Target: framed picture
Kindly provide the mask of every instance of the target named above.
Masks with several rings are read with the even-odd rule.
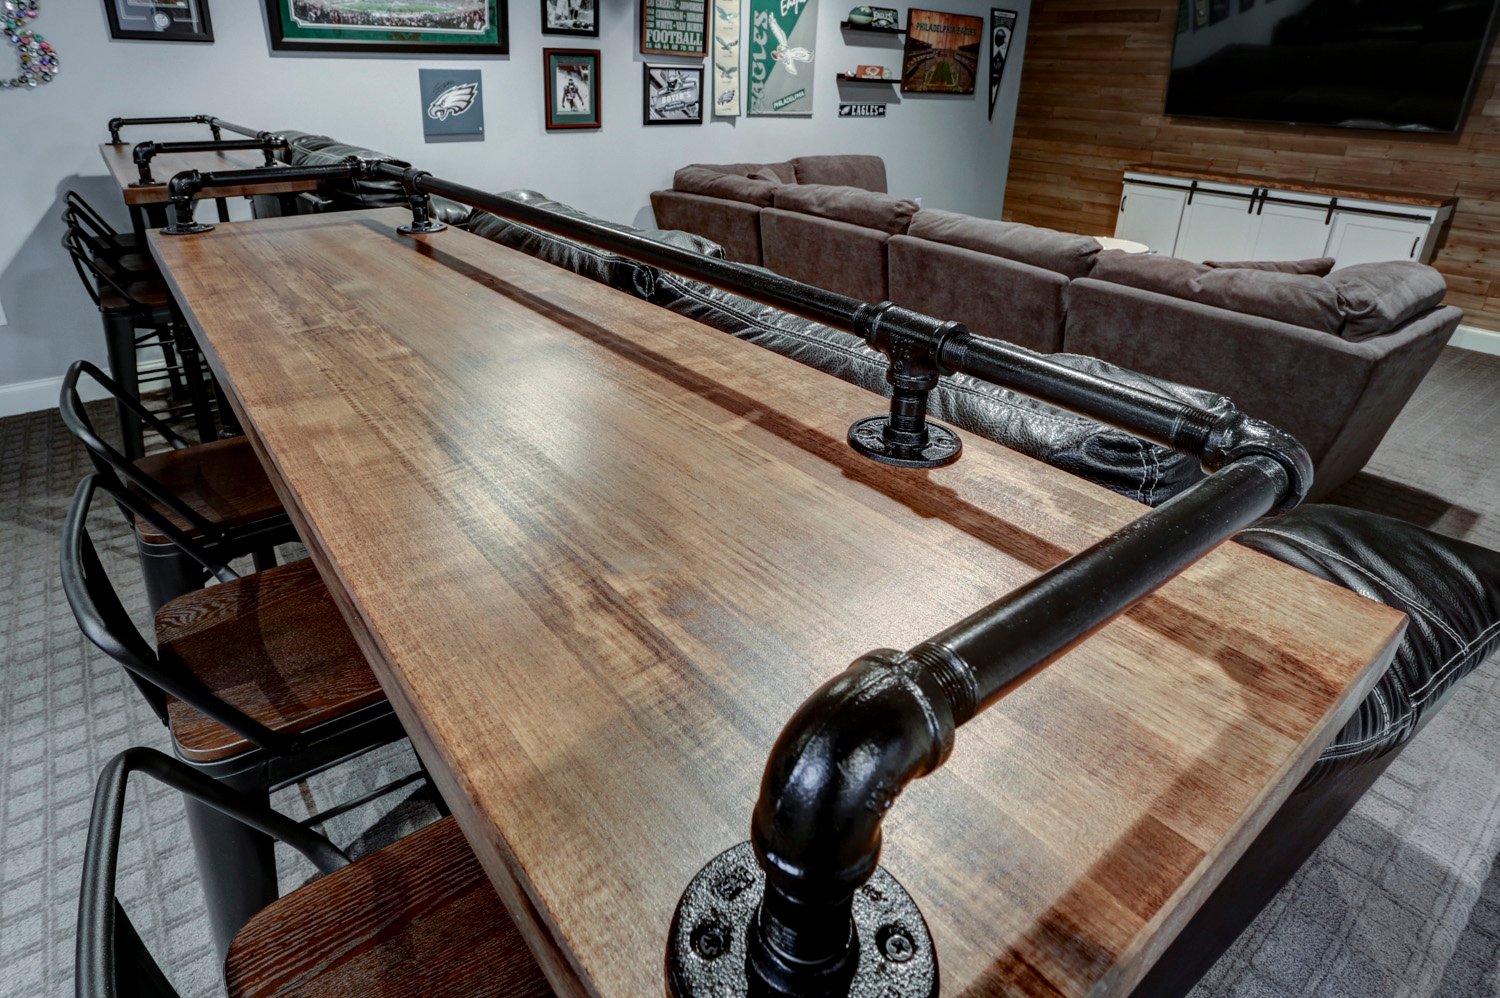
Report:
[[[598,0],[541,0],[541,29],[543,34],[597,37],[599,33],[598,14]]]
[[[265,0],[272,48],[278,51],[379,52],[392,53],[495,55],[508,54],[507,0],[278,0]]]
[[[708,19],[708,0],[641,0],[641,53],[702,58],[707,55]]]
[[[913,7],[908,10],[907,31],[903,55],[901,88],[902,93],[939,93],[969,95],[975,94],[979,53],[984,30],[983,17],[932,11]]]
[[[704,67],[700,66],[656,65],[647,64],[644,68],[643,97],[643,121],[645,125],[682,124],[701,124],[703,120],[703,101]]]
[[[600,54],[598,50],[544,49],[545,91],[545,120],[547,130],[574,129],[599,129],[602,124],[600,71]]]
[[[213,42],[213,36],[207,0],[104,0],[106,12],[112,38],[146,40],[196,42]]]

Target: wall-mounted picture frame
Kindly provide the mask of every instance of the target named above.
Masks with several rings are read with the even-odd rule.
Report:
[[[545,79],[545,121],[547,130],[599,129],[602,125],[600,50],[563,49],[549,49],[543,51]]]
[[[702,124],[705,71],[703,65],[693,66],[645,64],[643,78],[643,124],[648,125],[687,124]]]
[[[144,40],[212,43],[214,39],[212,30],[208,0],[103,0],[112,39],[121,40]]]
[[[904,47],[901,89],[902,93],[932,93],[970,95],[975,94],[980,49],[984,33],[983,17],[935,11],[912,7],[908,11],[907,30]]]
[[[647,54],[703,58],[708,54],[707,43],[709,32],[708,9],[709,0],[641,0],[641,54]]]
[[[541,32],[546,35],[557,35],[599,37],[598,10],[599,0],[541,0]]]
[[[505,55],[509,50],[507,0],[265,0],[272,49],[287,52],[364,52],[434,54]]]

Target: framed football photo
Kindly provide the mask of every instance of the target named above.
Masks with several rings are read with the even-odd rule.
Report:
[[[597,50],[544,49],[545,90],[545,121],[547,130],[598,129],[602,124],[600,77],[600,54]]]
[[[909,9],[900,90],[905,93],[939,93],[969,95],[975,94],[979,54],[984,31],[984,20],[980,17],[927,10],[913,7]]]
[[[208,0],[105,0],[105,8],[112,38],[119,39],[194,42],[214,42],[208,7]]]
[[[497,55],[508,54],[507,0],[265,0],[272,48],[278,51],[378,52],[395,53]]]
[[[598,0],[541,0],[541,29],[543,34],[597,37],[599,33],[598,14]]]

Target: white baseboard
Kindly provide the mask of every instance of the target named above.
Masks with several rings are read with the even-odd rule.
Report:
[[[1447,345],[1486,354],[1500,355],[1500,332],[1465,326],[1460,326],[1451,338]]]
[[[0,418],[57,408],[63,378],[61,376],[0,385]],[[84,377],[79,380],[79,391],[85,401],[97,401],[108,397],[106,392],[90,378]],[[165,366],[160,357],[144,360],[140,366],[140,374],[144,375]]]

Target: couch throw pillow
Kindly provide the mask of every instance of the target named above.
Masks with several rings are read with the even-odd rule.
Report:
[[[1214,269],[1198,263],[1175,258],[1108,250],[1100,252],[1091,277],[1098,279],[1330,333],[1339,334],[1344,319],[1334,287],[1324,279],[1313,276],[1247,269]]]
[[[976,251],[1053,271],[1071,279],[1090,276],[1101,245],[1094,239],[1041,227],[981,218],[935,209],[922,209],[914,219],[908,234],[915,237]]]
[[[767,208],[772,204],[773,193],[780,185],[774,181],[758,179],[731,173],[721,173],[707,167],[692,166],[679,169],[674,176],[673,189],[677,191],[741,202]]]
[[[1447,292],[1446,282],[1440,273],[1432,267],[1412,261],[1398,260],[1349,266],[1332,272],[1326,282],[1334,288],[1344,320],[1342,335],[1345,339],[1357,341],[1392,331],[1409,320],[1439,306]]]
[[[1204,266],[1214,269],[1249,269],[1325,277],[1332,271],[1335,261],[1332,257],[1321,257],[1301,260],[1271,261],[1267,260],[1245,261],[1205,261]]]
[[[774,206],[781,209],[819,216],[885,232],[892,235],[905,233],[918,209],[914,201],[853,187],[810,184],[777,186],[773,195]]]

